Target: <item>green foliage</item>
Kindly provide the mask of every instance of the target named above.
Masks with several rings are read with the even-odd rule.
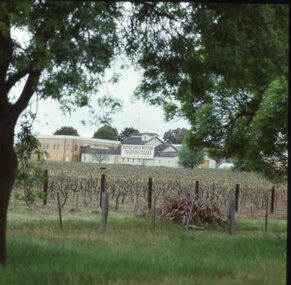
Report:
[[[20,200],[24,200],[28,206],[33,205],[37,198],[42,198],[42,193],[38,191],[42,184],[43,180],[43,172],[42,165],[47,154],[46,152],[42,150],[39,142],[31,132],[31,126],[25,120],[21,125],[21,131],[17,135],[17,142],[15,146],[15,150],[18,160],[18,166],[16,178],[14,186],[23,193],[17,193],[15,197]],[[32,162],[31,157],[33,155],[38,159]]]
[[[16,83],[27,75],[33,80],[33,92],[37,93],[42,100],[50,97],[59,101],[64,111],[84,106],[89,104],[90,95],[96,93],[98,85],[102,82],[105,69],[109,67],[118,43],[116,39],[116,20],[120,14],[113,6],[103,2],[78,2],[72,1],[58,2],[21,2],[13,3],[5,1],[0,3],[0,36],[5,37],[6,43],[12,43],[1,46],[0,59],[0,66],[9,59],[9,70],[7,74],[7,92]],[[26,36],[25,44],[16,38],[10,39],[11,33],[17,31],[22,31]],[[11,51],[11,56],[7,56]]]
[[[133,134],[137,134],[140,133],[138,130],[132,127],[125,127],[123,131],[122,130],[118,137],[118,140],[122,141],[128,137]]]
[[[103,139],[112,140],[118,140],[118,130],[115,128],[109,125],[105,125],[101,127],[94,133],[93,138]]]
[[[74,128],[70,126],[64,126],[54,132],[54,135],[66,135],[79,136],[79,135],[78,131]]]
[[[122,100],[120,99],[113,98],[112,96],[106,95],[99,98],[98,98],[97,102],[98,106],[100,109],[101,110],[99,115],[97,117],[101,124],[110,124],[112,120],[111,117],[112,114],[121,110],[122,108]]]
[[[183,144],[181,149],[179,152],[179,164],[184,167],[193,169],[194,168],[200,165],[204,160],[204,152],[203,150],[198,148],[194,149],[189,147],[189,145],[188,141],[191,137],[191,132],[187,131],[184,136]]]
[[[170,121],[170,120],[174,119],[174,118],[176,115],[179,109],[177,105],[173,103],[169,102],[170,103],[165,103],[163,106],[164,113],[165,119],[166,121]]]
[[[136,91],[136,95],[150,103],[163,105],[167,119],[184,116],[191,124],[192,138],[188,140],[189,146],[208,149],[211,156],[218,158],[236,158],[244,161],[248,168],[259,172],[270,178],[284,178],[287,174],[286,158],[287,154],[287,110],[286,84],[288,73],[288,5],[267,4],[244,4],[186,3],[149,3],[145,6],[135,5],[136,10],[131,13],[133,29],[127,32],[133,36],[128,39],[128,52],[143,70],[143,78]],[[280,113],[278,123],[272,120]],[[266,143],[268,136],[270,141]]]
[[[168,143],[173,144],[182,144],[184,136],[187,131],[187,129],[183,128],[179,128],[175,129],[169,130],[168,131],[164,133],[163,140]]]
[[[204,152],[201,150],[191,150],[188,146],[184,144],[179,152],[179,164],[184,167],[193,169],[194,168],[198,166],[203,162],[204,158]]]
[[[278,179],[282,177],[287,177],[288,159],[288,122],[285,116],[288,112],[288,85],[285,78],[280,78],[273,81],[266,91],[266,95],[262,101],[249,129],[250,134],[249,141],[249,147],[244,157],[240,156],[236,156],[235,165],[236,170],[243,169],[249,171],[261,171],[268,177],[274,180]]]

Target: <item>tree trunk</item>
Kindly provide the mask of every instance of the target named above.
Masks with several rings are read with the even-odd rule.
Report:
[[[14,129],[15,123],[11,122],[8,122],[4,120],[0,120],[0,265],[4,266],[6,261],[6,236],[7,218],[7,214],[10,196],[15,179],[16,175],[17,167],[17,160],[16,155],[13,149],[14,133]]]

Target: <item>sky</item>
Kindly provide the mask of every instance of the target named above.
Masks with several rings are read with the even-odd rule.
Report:
[[[171,129],[182,128],[190,128],[189,123],[181,118],[167,122],[164,119],[164,114],[161,106],[151,106],[140,100],[133,100],[133,92],[138,85],[142,75],[129,66],[128,69],[119,69],[120,63],[128,65],[128,63],[120,60],[114,61],[111,69],[106,70],[104,80],[105,82],[112,78],[113,72],[122,73],[118,83],[108,83],[100,87],[100,94],[95,95],[102,95],[109,93],[115,98],[122,99],[123,103],[123,107],[121,111],[116,113],[111,116],[112,121],[111,125],[117,129],[119,133],[126,127],[133,127],[137,129],[141,132],[147,132],[156,133],[162,138],[165,132]],[[71,126],[75,128],[81,137],[92,137],[95,131],[102,125],[95,120],[94,125],[88,123],[93,120],[90,114],[90,109],[86,107],[80,108],[70,114],[64,114],[61,110],[58,102],[51,99],[40,101],[36,104],[36,95],[30,100],[32,112],[37,110],[36,118],[33,123],[33,130],[36,135],[52,135],[55,131],[63,126]],[[29,35],[22,30],[14,29],[11,35],[24,46],[29,42]],[[17,98],[22,90],[24,81],[13,88],[11,96]],[[85,121],[86,125],[82,124],[81,121]],[[98,113],[98,108],[96,103],[96,110]],[[16,132],[20,129],[17,126]]]
[[[156,133],[162,138],[165,132],[171,129],[182,128],[190,128],[188,122],[182,119],[166,122],[164,119],[164,114],[161,106],[151,106],[140,100],[139,101],[133,100],[132,96],[135,88],[137,87],[141,78],[138,72],[134,71],[132,67],[127,70],[123,70],[122,75],[118,83],[101,86],[100,93],[102,95],[108,91],[113,97],[122,99],[123,103],[122,111],[116,113],[111,116],[112,120],[111,125],[116,128],[117,128],[119,133],[126,127],[133,127],[137,129],[141,132],[149,132]],[[97,122],[93,125],[88,122],[93,119],[88,108],[80,108],[70,114],[63,114],[57,101],[50,99],[38,102],[37,115],[33,125],[33,129],[36,134],[47,135],[52,135],[55,131],[63,126],[73,126],[82,137],[92,137],[94,132],[103,125]],[[109,78],[111,72],[110,71],[104,76]],[[83,121],[87,122],[85,126],[80,122]],[[33,106],[34,111],[37,106]],[[31,101],[35,101],[33,97]]]

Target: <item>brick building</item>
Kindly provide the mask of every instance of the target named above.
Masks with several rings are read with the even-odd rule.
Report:
[[[41,144],[42,149],[46,151],[49,155],[47,160],[54,161],[81,161],[81,145],[92,145],[101,148],[110,148],[115,149],[119,147],[120,143],[119,141],[105,140],[101,139],[87,138],[75,136],[57,135],[41,135],[36,137]]]

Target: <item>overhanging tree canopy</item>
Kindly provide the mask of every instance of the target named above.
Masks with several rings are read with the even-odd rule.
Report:
[[[45,99],[49,97],[57,99],[65,110],[88,104],[90,95],[95,92],[102,79],[105,68],[109,67],[115,53],[116,43],[115,22],[119,15],[116,9],[105,2],[86,2],[64,1],[57,2],[45,1],[1,1],[0,6],[0,161],[6,161],[0,165],[0,264],[4,264],[6,259],[6,225],[7,209],[10,195],[15,178],[17,167],[17,160],[13,149],[14,133],[15,126],[20,115],[27,107],[32,96],[36,94],[39,99]],[[20,94],[12,94],[12,88],[20,82],[24,84]],[[20,39],[15,36],[19,30],[26,35],[25,40]]]
[[[128,39],[126,49],[130,57],[137,62],[137,66],[143,69],[143,79],[136,91],[136,95],[150,103],[163,105],[168,120],[178,115],[184,117],[191,123],[192,138],[188,140],[189,146],[208,149],[212,157],[234,157],[239,163],[244,162],[248,170],[255,170],[272,179],[286,177],[287,173],[287,115],[288,111],[287,96],[288,52],[288,6],[275,4],[241,4],[175,3],[148,3],[144,5],[136,5],[130,15],[132,25],[127,30]],[[279,120],[271,121],[277,113],[281,114]]]

